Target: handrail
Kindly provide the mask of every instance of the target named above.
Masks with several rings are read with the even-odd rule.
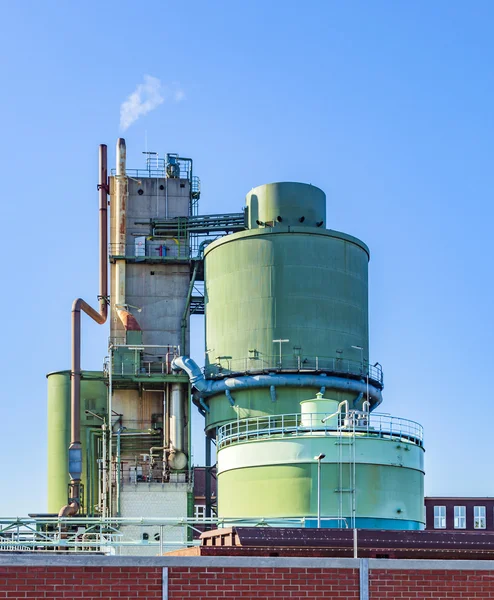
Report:
[[[221,378],[235,374],[273,372],[271,371],[324,372],[349,375],[368,379],[372,382],[377,382],[382,388],[384,384],[382,367],[378,364],[374,365],[363,362],[328,356],[296,356],[282,357],[281,362],[279,355],[258,355],[239,358],[229,358],[217,357],[216,363],[210,364],[204,368],[204,373],[207,378]]]
[[[359,411],[351,411],[346,415],[340,415],[330,421],[323,421],[328,414],[322,413],[299,413],[262,416],[239,420],[228,423],[219,427],[217,446],[219,451],[226,446],[261,439],[318,435],[353,435],[357,437],[367,437],[387,439],[396,439],[414,444],[423,447],[423,429],[421,425],[414,421],[379,413],[366,413]]]

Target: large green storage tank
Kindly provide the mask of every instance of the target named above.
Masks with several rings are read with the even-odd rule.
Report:
[[[70,383],[70,371],[61,371],[48,374],[48,513],[57,513],[67,503],[69,478],[68,471],[68,449],[70,441],[71,406]],[[102,372],[94,371],[83,371],[81,381],[81,421],[83,460],[82,482],[84,486],[85,506],[85,513],[92,514],[92,508],[97,501],[97,478],[96,446],[101,436],[101,420],[90,414],[86,414],[86,409],[100,416],[106,416],[107,408],[107,389]]]
[[[296,183],[275,183],[254,188],[247,196],[247,219],[250,229],[222,238],[208,246],[205,253],[206,317],[206,377],[221,377],[233,373],[282,371],[287,372],[319,372],[361,374],[368,366],[368,270],[369,250],[363,242],[347,234],[325,229],[325,194],[317,187]],[[245,417],[297,411],[301,401],[315,394],[319,389],[291,391],[280,388],[277,392],[277,402],[272,402],[270,390],[237,392],[235,414],[224,398],[209,398],[208,428],[215,427],[235,416]],[[356,395],[346,392],[341,386],[330,395],[336,399],[353,401]]]
[[[324,527],[351,526],[390,529],[419,529],[423,527],[423,446],[421,425],[372,412],[382,401],[383,378],[380,365],[369,363],[368,308],[368,248],[362,241],[344,233],[326,229],[325,193],[311,185],[286,182],[258,186],[247,195],[246,222],[249,229],[224,237],[210,244],[205,251],[205,301],[206,361],[204,377],[190,359],[181,360],[200,396],[209,436],[218,436],[218,515],[230,523],[262,518],[274,524],[279,519],[299,519],[307,526],[313,526],[318,506]],[[316,456],[324,456],[318,470]],[[318,479],[322,494],[318,503]]]

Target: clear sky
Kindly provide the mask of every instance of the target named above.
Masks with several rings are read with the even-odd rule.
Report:
[[[442,0],[308,0],[132,2],[3,1],[0,27],[2,214],[3,268],[1,302],[2,427],[0,431],[0,515],[19,515],[46,510],[46,372],[70,367],[70,306],[75,296],[97,302],[97,145],[107,142],[112,165],[116,138],[123,133],[119,125],[121,105],[147,75],[160,79],[163,102],[126,129],[129,168],[141,166],[147,137],[148,150],[193,156],[195,169],[202,181],[201,211],[206,214],[241,210],[247,190],[262,183],[287,180],[309,182],[322,188],[328,196],[328,227],[358,236],[370,246],[371,362],[381,361],[385,376],[383,411],[422,422],[426,436],[426,492],[430,495],[494,495],[492,381],[494,360],[492,226],[493,217],[494,63],[494,2]],[[108,330],[83,318],[83,368],[100,369],[106,352]],[[202,318],[193,318],[194,359],[202,361]],[[196,420],[195,455],[201,457],[200,420]]]

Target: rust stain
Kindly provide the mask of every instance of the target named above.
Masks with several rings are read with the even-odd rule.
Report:
[[[141,331],[141,327],[135,317],[129,312],[123,309],[117,309],[117,313],[119,318],[123,325],[126,331]]]

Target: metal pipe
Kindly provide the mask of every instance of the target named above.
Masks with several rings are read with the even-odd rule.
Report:
[[[172,369],[185,371],[188,375],[191,383],[196,389],[202,398],[221,393],[228,389],[232,391],[240,389],[246,389],[268,387],[274,385],[278,387],[324,387],[350,393],[365,394],[367,389],[366,382],[348,378],[324,375],[296,374],[280,374],[258,375],[235,377],[218,380],[206,380],[202,371],[196,363],[190,357],[178,356],[172,362]],[[369,383],[369,398],[374,410],[382,401],[382,391]]]
[[[69,458],[70,494],[69,503],[60,509],[59,517],[76,515],[80,507],[80,483],[82,472],[82,447],[80,439],[80,394],[81,366],[80,362],[81,352],[81,310],[99,324],[105,323],[107,318],[108,298],[107,253],[108,249],[107,238],[107,198],[108,192],[107,159],[107,146],[102,143],[99,147],[99,181],[98,185],[99,195],[99,271],[99,311],[95,310],[81,298],[76,299],[72,306],[72,349],[71,372],[71,440],[69,448]]]
[[[112,369],[113,371],[113,347],[111,343],[109,346],[109,373],[108,396],[108,401],[107,406],[108,406],[109,434],[109,454],[110,466],[112,463],[112,454],[113,444],[112,440],[113,430],[112,420],[113,410],[112,406],[113,392]],[[118,498],[117,505],[117,514],[119,514],[120,506],[119,507],[120,498],[119,500],[120,489],[118,488],[117,491]],[[122,427],[120,425],[118,441],[120,452],[120,435]],[[110,508],[112,505],[111,500],[112,500],[111,496],[112,488],[110,483]],[[118,487],[121,482],[118,480]],[[111,509],[110,511],[110,517],[111,515]]]
[[[120,515],[121,501],[121,433],[124,428],[120,427],[117,432],[117,458],[116,481],[116,493],[117,517],[121,516]]]
[[[181,324],[181,346],[184,352],[186,352],[186,335],[187,325],[188,319],[187,319],[193,288],[195,283],[199,264],[200,260],[195,260],[193,272],[190,282],[186,299],[184,310],[182,315]]]
[[[206,435],[205,438],[205,515],[207,519],[211,518],[212,499],[211,488],[211,447],[212,441],[210,436]],[[205,530],[210,529],[206,525]]]
[[[125,258],[126,252],[126,210],[128,191],[128,181],[126,175],[126,146],[124,138],[118,138],[116,150],[117,162],[115,184],[115,203],[116,235],[117,255]],[[125,276],[126,266],[125,259],[116,260],[115,267],[116,286],[115,289],[115,304],[123,305],[125,302],[126,291],[125,286]]]
[[[170,424],[169,419],[170,397],[170,384],[165,384],[164,399],[164,403],[165,403],[163,412],[164,426],[164,437],[163,442],[164,446],[169,446],[170,442]]]
[[[321,460],[319,457],[317,460],[318,469],[317,484],[317,528],[320,529],[321,525]]]
[[[233,406],[235,405],[235,401],[232,396],[230,390],[226,389],[228,390],[225,390],[225,394],[231,406]]]
[[[103,466],[102,475],[102,515],[105,519],[108,515],[108,493],[109,483],[108,468],[107,443],[107,430],[106,421],[104,421],[102,426],[102,468]]]
[[[202,398],[200,398],[199,401],[200,406],[204,409],[204,414],[210,412],[209,406],[206,404]]]
[[[344,400],[338,404],[338,413],[341,413],[342,411],[342,407],[345,406],[345,415],[348,415],[349,411],[349,404],[348,400]]]
[[[170,448],[178,452],[183,452],[184,448],[184,385],[182,384],[172,383],[171,388],[170,417]]]

